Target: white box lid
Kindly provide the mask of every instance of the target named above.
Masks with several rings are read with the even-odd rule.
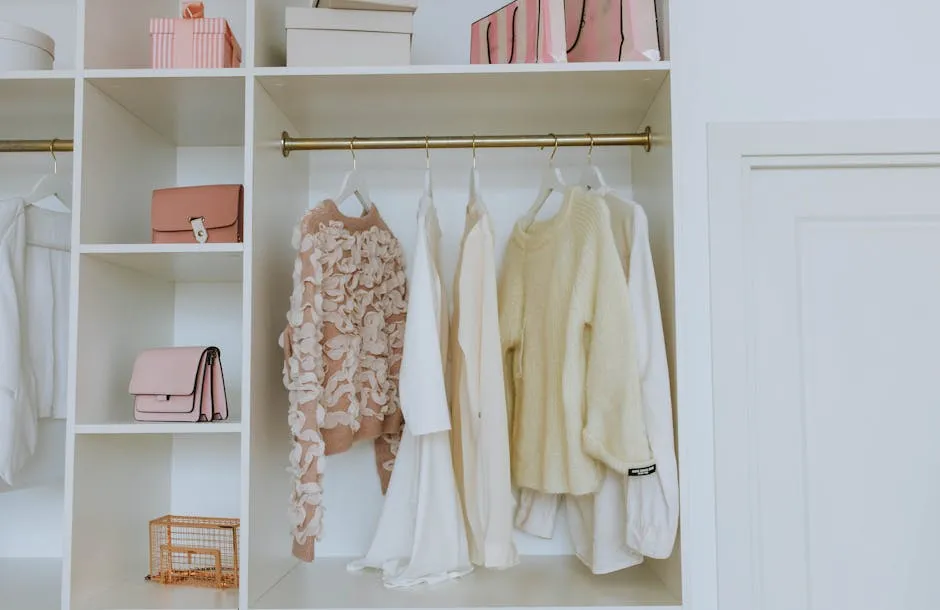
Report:
[[[55,47],[54,39],[40,31],[29,27],[6,21],[0,21],[0,39],[5,39],[19,42],[42,49],[50,55],[54,57]]]
[[[413,14],[406,12],[359,10],[350,10],[318,8],[286,7],[285,24],[287,29],[341,30],[348,31],[364,31],[409,34],[413,34]]]
[[[416,0],[314,0],[314,6],[321,8],[346,9],[357,10],[373,10],[394,11],[409,12],[414,13],[417,9],[418,4]]]

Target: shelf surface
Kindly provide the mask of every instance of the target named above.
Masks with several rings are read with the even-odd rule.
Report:
[[[505,64],[416,64],[401,66],[376,66],[354,67],[339,66],[291,67],[260,67],[252,69],[251,73],[259,77],[278,76],[311,76],[357,75],[361,76],[378,75],[433,75],[456,74],[514,74],[537,73],[638,72],[670,72],[671,64],[667,61],[650,62],[632,61],[630,62],[596,62],[527,64],[523,63]]]
[[[448,135],[472,133],[496,135],[520,133],[574,133],[622,131],[638,128],[669,73],[668,64],[646,63],[523,65],[497,66],[415,66],[375,70],[270,68],[257,70],[259,82],[303,136],[316,137],[428,135]],[[277,135],[257,134],[258,139]]]
[[[0,606],[5,610],[58,610],[61,606],[62,561],[56,558],[24,559],[0,558]]]
[[[73,601],[72,606],[73,610],[208,610],[233,609],[238,607],[238,590],[219,591],[215,589],[207,588],[166,586],[156,583],[146,582],[141,578],[138,582],[130,581],[124,585],[112,588],[90,597]]]
[[[188,282],[239,282],[242,278],[242,257],[244,250],[243,244],[85,244],[80,247],[80,252],[112,264],[132,269],[167,281]]]
[[[15,70],[13,71],[0,71],[0,81],[7,80],[62,80],[69,81],[75,79],[78,74],[73,70]]]
[[[668,590],[661,580],[645,565],[618,573],[601,576],[592,575],[576,558],[568,556],[526,557],[519,566],[503,571],[478,569],[463,579],[430,587],[410,590],[389,590],[384,587],[376,572],[348,573],[345,567],[349,560],[340,558],[317,559],[313,564],[298,564],[251,607],[265,610],[411,608],[471,608],[488,607],[517,608],[615,608],[619,607],[669,609],[679,610],[681,603]]]
[[[230,418],[229,420],[218,422],[184,423],[166,422],[168,423],[130,421],[99,424],[76,424],[74,433],[82,435],[108,435],[145,434],[223,434],[240,433],[242,428],[240,420]]]
[[[175,71],[137,70],[88,70],[86,80],[168,140],[180,146],[242,146],[244,142],[245,108],[245,72],[239,69],[200,71],[195,70]],[[208,112],[193,112],[199,108],[211,110]]]

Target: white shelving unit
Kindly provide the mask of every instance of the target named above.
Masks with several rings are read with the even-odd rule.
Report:
[[[650,124],[656,139],[653,152],[601,147],[593,155],[610,183],[643,202],[650,220],[669,347],[673,352],[673,228],[670,63],[483,66],[422,64],[401,68],[284,68],[283,11],[302,0],[206,0],[207,14],[227,17],[243,47],[244,67],[230,70],[150,70],[148,18],[176,14],[178,1],[74,0],[0,1],[0,16],[52,32],[59,45],[54,71],[0,73],[0,139],[74,138],[75,153],[59,155],[60,171],[73,171],[73,266],[68,421],[42,422],[40,453],[16,487],[0,489],[0,606],[14,610],[277,609],[362,608],[681,608],[681,547],[669,558],[612,575],[592,576],[573,556],[562,515],[552,541],[517,535],[523,564],[506,572],[478,570],[463,580],[427,590],[386,591],[374,574],[348,574],[344,562],[365,551],[381,506],[369,445],[328,459],[326,533],[313,564],[298,564],[290,555],[287,403],[280,372],[282,353],[276,342],[284,323],[293,265],[292,228],[308,205],[333,192],[350,164],[349,153],[296,153],[286,160],[279,149],[280,132],[315,137],[636,132]],[[148,346],[210,344],[221,347],[231,419],[209,424],[142,424],[134,422],[127,387],[134,356]],[[147,582],[147,521],[170,512],[241,518],[241,588],[229,592],[166,587]],[[154,188],[213,183],[245,184],[245,244],[151,245],[149,199]],[[547,151],[483,149],[477,154],[500,251],[512,225],[534,198]],[[382,214],[408,251],[412,250],[424,152],[369,152],[358,155]],[[463,224],[470,151],[436,151],[432,154],[438,207],[445,238],[445,276],[452,274]],[[0,174],[12,195],[49,168],[47,155],[0,155]],[[587,151],[563,148],[556,159],[573,179]],[[668,9],[661,3],[664,38],[668,40]]]

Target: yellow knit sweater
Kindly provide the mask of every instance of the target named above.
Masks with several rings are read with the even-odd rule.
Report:
[[[629,294],[610,227],[609,212],[602,199],[579,187],[569,189],[558,215],[525,228],[517,224],[506,250],[499,289],[499,317],[510,419],[512,479],[515,485],[543,492],[580,495],[597,491],[603,479],[602,463],[620,473],[654,464],[643,419]]]

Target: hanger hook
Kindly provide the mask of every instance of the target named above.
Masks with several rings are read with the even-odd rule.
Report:
[[[354,148],[356,138],[354,135],[350,140],[350,151],[352,156],[353,164],[353,169],[356,170],[357,168],[357,159],[355,151],[355,146]]]
[[[588,163],[593,165],[593,152],[595,144],[595,140],[593,134],[588,134],[589,140],[590,140],[590,144],[588,156]]]
[[[476,169],[477,165],[476,142],[476,137],[475,133],[472,137],[472,165],[473,169]]]
[[[426,145],[426,166],[429,171],[430,169],[430,164],[431,162],[430,155],[429,136],[426,135],[425,141]]]
[[[50,152],[53,160],[54,166],[54,174],[57,174],[57,158],[55,152],[55,145],[58,140],[57,138],[53,138],[50,142]]]
[[[550,157],[550,161],[554,163],[555,156],[557,152],[559,145],[559,141],[557,135],[553,134],[548,134],[553,137],[554,141],[554,145],[553,150]]]

